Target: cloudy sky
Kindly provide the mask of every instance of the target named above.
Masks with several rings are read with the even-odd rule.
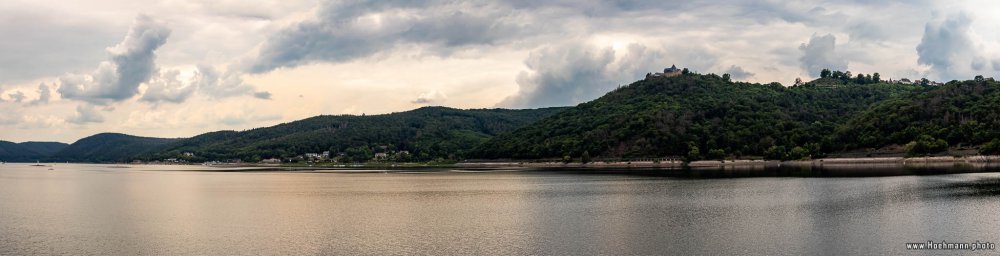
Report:
[[[71,141],[100,132],[115,132],[158,137],[187,137],[214,130],[240,130],[292,121],[321,114],[374,114],[401,111],[431,105],[465,108],[527,108],[572,105],[591,100],[618,86],[675,63],[701,73],[728,73],[740,81],[792,83],[796,77],[813,78],[824,68],[883,74],[883,78],[969,79],[976,74],[994,76],[1000,69],[1000,2],[992,1],[701,1],[652,1],[630,0],[600,1],[444,1],[188,0],[95,0],[91,1],[5,0],[0,7],[0,141]]]

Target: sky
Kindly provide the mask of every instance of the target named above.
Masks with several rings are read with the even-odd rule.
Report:
[[[574,105],[594,99],[618,87],[675,64],[702,73],[730,74],[735,80],[791,85],[796,78],[812,79],[824,68],[864,73],[880,73],[882,78],[926,78],[936,81],[965,80],[981,74],[992,78],[1000,69],[1000,1],[817,1],[718,0],[658,1],[626,0],[480,1],[441,1],[191,0],[93,0],[89,1],[5,0],[0,3],[0,140],[70,142],[105,131],[152,137],[189,137],[216,130],[247,130],[320,115],[392,113],[428,106],[463,108],[531,108]]]

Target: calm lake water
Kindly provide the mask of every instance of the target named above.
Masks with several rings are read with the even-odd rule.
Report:
[[[198,172],[206,167],[164,166],[141,166],[116,169],[106,165],[56,165],[53,169],[8,163],[0,166],[0,255],[60,254],[111,255],[167,254],[171,255],[432,254],[628,254],[796,254],[801,255],[910,253],[903,243],[947,240],[951,242],[1000,241],[1000,173],[925,175],[933,171],[889,171],[898,176],[836,175],[844,172],[779,170],[749,171],[750,175],[739,175],[739,171],[626,172],[542,171],[347,173],[285,172]],[[922,251],[926,254],[949,253],[940,251]]]

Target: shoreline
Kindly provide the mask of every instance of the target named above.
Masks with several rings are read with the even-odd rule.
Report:
[[[279,170],[292,171],[315,170],[408,170],[453,168],[458,169],[496,169],[527,168],[560,169],[619,169],[638,168],[661,169],[702,168],[750,168],[773,167],[841,167],[864,166],[920,166],[943,167],[959,165],[979,166],[1000,166],[1000,154],[991,156],[963,156],[959,157],[947,156],[913,157],[853,157],[782,161],[778,160],[700,160],[686,163],[680,160],[656,161],[627,161],[611,162],[597,161],[584,164],[577,162],[566,163],[553,161],[545,162],[514,161],[496,162],[478,162],[474,161],[449,164],[402,163],[346,164],[251,164],[247,163],[237,164],[223,164],[211,165],[191,163],[187,164],[167,164],[77,163],[69,164],[103,164],[112,165],[112,168],[128,168],[133,165],[166,165],[199,166],[209,167],[216,171],[253,171]],[[5,164],[19,164],[17,163],[5,162]],[[253,168],[246,170],[238,170],[243,168]]]
[[[596,169],[607,168],[680,168],[689,167],[693,168],[716,167],[776,167],[785,166],[800,167],[815,166],[819,167],[824,166],[892,165],[904,165],[951,164],[995,164],[1000,165],[1000,156],[964,156],[960,157],[944,156],[935,156],[931,157],[871,157],[849,158],[827,158],[807,160],[791,160],[787,161],[773,160],[707,160],[693,161],[686,164],[680,160],[665,161],[592,162],[585,164],[577,162],[569,163],[553,162],[467,162],[454,164],[456,167],[485,168],[520,167],[537,168],[592,168]]]

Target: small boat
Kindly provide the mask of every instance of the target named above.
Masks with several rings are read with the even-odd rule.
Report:
[[[40,162],[38,161],[36,161],[36,164],[30,166],[41,167],[46,167],[47,165],[40,164]]]

